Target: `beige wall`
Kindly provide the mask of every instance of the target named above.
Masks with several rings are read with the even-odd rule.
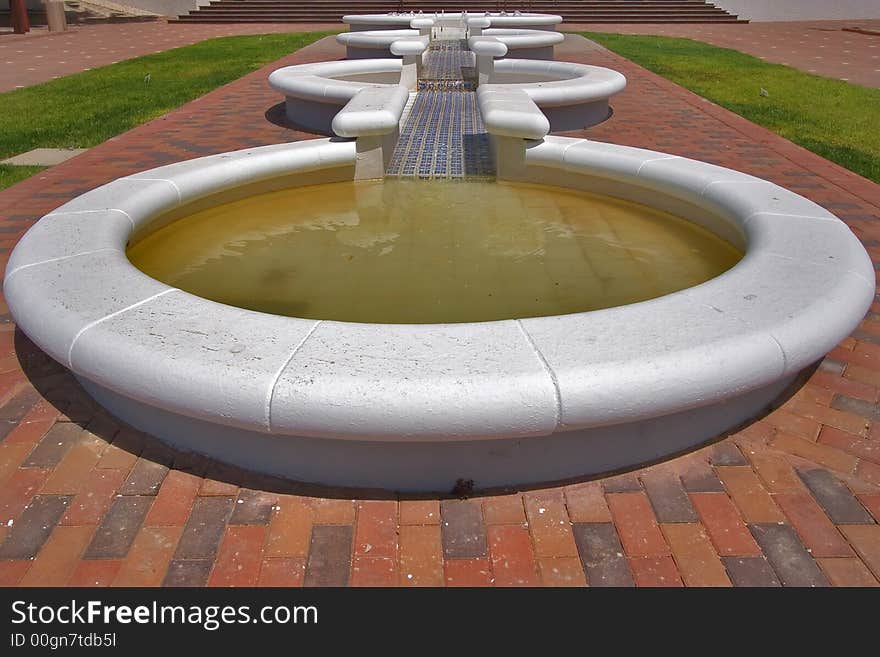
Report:
[[[816,20],[836,20],[880,18],[880,0],[712,0],[714,4],[751,21],[793,21]]]

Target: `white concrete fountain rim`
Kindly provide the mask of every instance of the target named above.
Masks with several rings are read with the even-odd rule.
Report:
[[[82,195],[42,218],[20,241],[9,259],[4,284],[5,297],[19,327],[43,350],[87,381],[161,412],[262,433],[366,441],[457,441],[534,436],[638,421],[719,403],[789,377],[824,355],[855,327],[874,298],[874,272],[866,252],[847,226],[813,202],[772,184],[728,169],[655,152],[577,139],[548,137],[526,149],[526,163],[535,176],[601,180],[644,195],[672,198],[722,220],[733,240],[747,243],[747,254],[738,266],[705,284],[641,303],[581,314],[479,323],[427,325],[358,324],[279,317],[215,303],[170,287],[141,273],[124,256],[128,238],[162,212],[246,183],[304,172],[349,170],[355,160],[355,142],[323,139],[237,151],[165,166],[122,178]]]
[[[426,13],[370,14],[352,14],[343,16],[342,22],[347,24],[356,26],[365,25],[381,27],[386,25],[409,27],[411,19],[431,19],[445,21],[461,21],[464,17],[473,18],[488,18],[492,27],[515,27],[544,26],[551,27],[563,22],[563,18],[558,15],[535,13],[522,13],[476,12],[471,13],[453,12],[442,13],[436,12]]]

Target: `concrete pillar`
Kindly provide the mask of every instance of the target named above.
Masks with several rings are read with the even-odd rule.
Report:
[[[481,55],[476,55],[476,59],[478,78],[478,86],[488,83],[490,78],[494,72],[494,55]]]
[[[526,140],[521,138],[490,134],[490,139],[496,167],[496,176],[498,180],[524,180],[526,167],[525,156]]]
[[[417,54],[407,54],[402,57],[402,64],[401,75],[399,84],[411,91],[415,91],[418,85],[418,81],[422,63],[422,53]]]
[[[66,31],[67,27],[67,22],[65,12],[64,0],[45,0],[45,8],[47,16],[48,27],[50,32]]]
[[[384,177],[386,168],[390,161],[399,137],[399,131],[395,130],[391,133],[384,135],[376,135],[360,136],[356,138],[355,180],[379,179]]]

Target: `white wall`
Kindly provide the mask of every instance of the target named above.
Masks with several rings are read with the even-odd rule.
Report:
[[[880,0],[711,0],[714,4],[730,12],[753,21],[845,20],[850,19],[880,18]]]

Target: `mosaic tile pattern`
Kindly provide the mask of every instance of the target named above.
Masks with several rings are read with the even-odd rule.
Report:
[[[458,40],[433,41],[426,56],[419,83],[419,89],[433,90],[452,89],[462,89],[471,91],[475,88],[474,83],[475,70],[472,53],[467,49],[466,42]]]
[[[387,172],[388,176],[430,178],[493,177],[495,170],[488,137],[483,126],[476,101],[474,71],[471,53],[463,40],[432,41],[421,75],[415,100],[408,107],[401,136]]]
[[[422,91],[417,94],[387,171],[387,176],[429,178],[460,178],[466,176],[493,177],[495,168],[488,137],[479,114],[475,92],[443,91]]]

